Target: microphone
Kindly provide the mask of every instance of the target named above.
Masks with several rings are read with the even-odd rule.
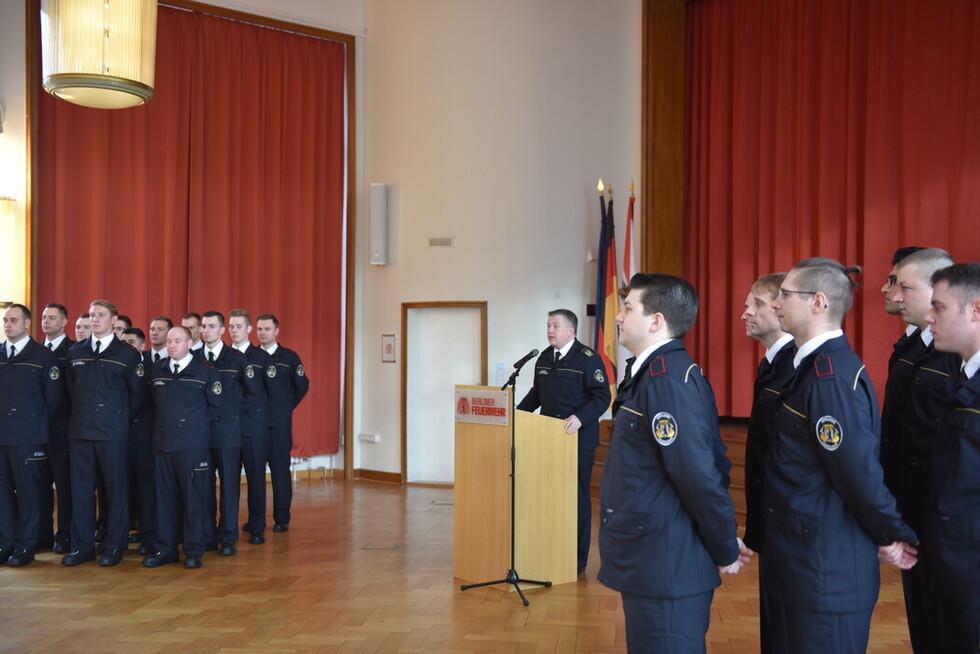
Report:
[[[528,361],[535,357],[539,355],[539,350],[533,349],[526,355],[514,364],[514,369],[519,369],[525,365]]]

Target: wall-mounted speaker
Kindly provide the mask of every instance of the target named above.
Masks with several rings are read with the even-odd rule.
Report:
[[[370,183],[370,230],[369,243],[370,247],[369,264],[383,266],[388,263],[388,246],[387,242],[388,218],[387,185],[382,183]]]

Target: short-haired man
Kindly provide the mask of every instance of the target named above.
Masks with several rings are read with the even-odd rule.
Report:
[[[75,323],[75,330],[76,342],[81,342],[91,337],[92,331],[92,325],[90,313],[84,313],[78,317]]]
[[[881,461],[886,468],[885,481],[896,500],[904,521],[919,534],[925,534],[930,494],[929,476],[932,462],[932,450],[945,403],[953,392],[961,363],[960,357],[955,353],[936,351],[932,331],[926,320],[931,307],[932,289],[931,277],[936,271],[954,264],[946,250],[930,248],[919,250],[903,258],[896,267],[896,281],[891,298],[899,308],[902,319],[915,330],[908,346],[889,368],[882,414]],[[929,544],[926,540],[921,546],[918,565],[902,573],[907,618],[913,651],[918,654],[936,651],[939,640],[938,616],[935,610],[928,550]]]
[[[187,312],[182,318],[181,324],[190,331],[191,337],[191,349],[192,353],[197,354],[199,350],[203,347],[203,341],[200,340],[200,329],[202,321],[202,316],[195,312]]]
[[[62,382],[55,355],[30,339],[31,312],[25,305],[12,304],[3,313],[3,326],[6,339],[0,353],[0,562],[15,567],[25,566],[34,560],[40,519],[41,470],[47,459],[49,419],[61,400]],[[50,521],[47,530],[50,534]]]
[[[549,345],[536,361],[532,387],[516,408],[525,411],[534,411],[540,407],[542,415],[565,420],[566,434],[578,433],[577,568],[580,575],[586,570],[590,546],[592,509],[590,491],[592,472],[598,440],[598,419],[608,409],[611,395],[601,359],[596,353],[576,339],[578,317],[567,308],[549,311],[546,332]]]
[[[931,502],[925,540],[928,548],[939,621],[937,652],[980,652],[980,563],[980,504],[977,500],[980,495],[980,379],[977,372],[980,367],[980,263],[964,263],[939,270],[932,275],[932,308],[926,319],[932,328],[935,349],[960,355],[963,363],[953,395],[944,407],[945,413],[933,445]]]
[[[123,314],[119,314],[113,326],[113,331],[119,340],[124,340],[123,337],[125,330],[132,328],[133,324],[131,318]]]
[[[309,390],[309,381],[302,363],[297,353],[278,344],[279,320],[272,314],[263,314],[257,317],[256,330],[261,347],[270,355],[272,366],[269,371],[270,376],[267,380],[268,399],[269,403],[268,424],[270,435],[270,444],[268,456],[273,492],[273,531],[278,533],[288,531],[291,516],[290,512],[292,493],[291,481],[289,472],[292,443],[292,413]]]
[[[67,393],[63,393],[61,401],[49,420],[48,453],[49,470],[42,471],[41,504],[41,530],[39,534],[39,545],[45,544],[50,537],[54,511],[54,496],[57,495],[57,522],[52,547],[56,554],[67,554],[70,550],[71,506],[71,493],[69,447],[67,435],[70,413],[70,403]],[[68,318],[67,309],[59,303],[48,303],[42,313],[41,322],[44,338],[38,341],[57,358],[62,384],[66,373],[66,363],[67,351],[76,343],[65,334]],[[50,491],[52,481],[54,485],[54,492]]]
[[[878,457],[879,429],[878,405],[872,383],[861,361],[849,346],[840,326],[852,304],[855,285],[850,276],[859,270],[822,257],[797,262],[784,279],[774,306],[782,329],[794,335],[797,352],[793,361],[795,375],[776,413],[774,429],[765,462],[763,502],[767,518],[764,548],[766,573],[762,579],[767,594],[769,641],[773,651],[799,654],[835,652],[843,654],[866,651],[872,610],[880,590],[879,561],[907,568],[915,563],[913,544],[919,542],[915,532],[902,521],[893,498],[885,486]]]
[[[128,443],[131,417],[141,408],[144,392],[144,367],[139,353],[114,336],[113,326],[119,310],[108,300],[93,300],[89,310],[92,321],[92,337],[72,347],[68,354],[66,382],[72,405],[70,431],[73,516],[71,535],[71,552],[62,559],[62,565],[75,566],[96,559],[94,535],[96,527],[94,492],[96,485],[96,469],[101,470],[105,486],[108,512],[100,566],[115,566],[121,562],[123,552],[128,546],[129,517],[128,486]]]
[[[209,429],[220,407],[221,383],[203,363],[190,353],[190,330],[180,325],[171,329],[168,335],[169,358],[155,364],[152,370],[152,385],[155,407],[154,448],[157,503],[157,520],[156,553],[142,559],[145,567],[157,567],[178,562],[178,521],[183,510],[182,534],[185,568],[200,568],[205,547],[205,531],[208,520],[206,498],[211,468],[209,461]]]
[[[242,439],[243,405],[252,401],[262,384],[262,372],[257,376],[243,353],[225,345],[221,339],[225,331],[225,320],[222,313],[208,310],[203,317],[201,330],[204,347],[197,356],[212,370],[212,374],[221,382],[220,410],[211,430],[210,447],[214,471],[209,477],[208,507],[209,511],[205,540],[206,545],[215,544],[221,557],[236,554],[242,463]],[[215,473],[221,480],[218,502],[215,499]],[[220,515],[216,525],[214,519]]]
[[[698,307],[697,295],[689,283],[672,275],[639,273],[632,277],[627,295],[616,318],[621,342],[634,356],[627,382],[620,387],[621,402],[616,413],[601,486],[599,543],[602,556],[598,580],[621,593],[626,623],[627,646],[630,652],[703,652],[714,588],[720,585],[719,572],[736,572],[751,554],[737,540],[733,504],[727,490],[730,466],[720,436],[713,392],[701,371],[688,354],[681,340],[695,321]]]
[[[763,482],[765,456],[773,429],[773,420],[783,389],[793,375],[792,359],[795,351],[793,336],[782,330],[772,304],[785,277],[785,273],[774,273],[760,276],[752,286],[746,298],[741,319],[745,324],[746,336],[762,344],[765,353],[759,364],[754,389],[754,397],[747,432],[745,459],[745,488],[746,508],[744,544],[759,554],[763,552],[764,535]],[[764,608],[760,612],[761,651],[765,654],[772,651],[767,641],[766,612]],[[760,606],[765,608],[766,598],[764,586],[760,583]],[[763,574],[763,561],[761,556],[759,562],[760,578]]]
[[[255,378],[263,381],[255,387],[255,395],[243,397],[242,416],[242,459],[246,477],[248,517],[242,530],[250,534],[250,544],[259,545],[265,542],[263,533],[266,525],[266,464],[269,446],[269,434],[267,424],[268,405],[267,386],[276,373],[270,356],[261,348],[250,343],[249,338],[252,328],[249,311],[234,308],[229,314],[229,331],[233,347],[244,355]]]
[[[150,342],[149,359],[151,363],[156,363],[163,359],[168,357],[166,342],[168,332],[173,326],[172,320],[165,316],[157,316],[152,319],[148,328]]]
[[[138,352],[142,353],[145,342],[145,334],[142,329],[135,327],[130,327],[123,330],[120,336],[120,340],[129,345]]]
[[[893,300],[893,294],[896,288],[897,278],[897,268],[899,263],[906,257],[925,248],[916,246],[900,247],[894,253],[891,262],[893,267],[887,276],[881,290],[884,297],[884,309],[886,314],[896,316],[900,316],[900,308]]]

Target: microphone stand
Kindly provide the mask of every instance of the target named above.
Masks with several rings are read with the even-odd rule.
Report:
[[[510,478],[511,482],[511,510],[510,567],[506,572],[506,576],[502,579],[460,586],[460,590],[464,592],[468,589],[505,583],[512,585],[520,597],[525,607],[530,605],[519,584],[523,583],[551,587],[552,581],[537,581],[525,579],[521,579],[516,569],[515,558],[515,549],[516,535],[515,531],[516,483],[516,393],[516,380],[522,367],[515,367],[514,371],[506,383],[500,388],[503,392],[509,385],[512,389],[511,436],[511,450],[510,454],[511,466]]]

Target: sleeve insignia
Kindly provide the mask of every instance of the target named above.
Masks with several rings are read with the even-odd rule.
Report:
[[[60,378],[60,370],[57,366],[50,368],[48,375],[50,380],[55,381]]]
[[[212,385],[211,389],[214,394],[216,395],[220,395],[222,391],[222,386],[220,382],[219,381],[215,381]]]
[[[275,365],[271,365],[266,369],[266,373],[267,377],[272,378],[276,377],[277,373],[277,371]]]
[[[594,377],[598,382],[603,383],[605,382],[605,378],[602,372],[602,371],[597,369],[594,373]]]
[[[250,364],[246,369],[245,373],[247,378],[253,378],[255,373],[253,368]]]
[[[843,432],[841,425],[837,419],[829,415],[825,415],[818,420],[816,424],[816,436],[821,446],[828,451],[833,451],[839,448],[842,442]]]
[[[145,371],[144,367],[142,363],[138,363],[135,370],[137,376],[141,378],[145,375]]]
[[[594,352],[590,349],[586,347],[582,346],[581,351],[585,356],[590,357],[594,356]]]
[[[303,366],[304,365],[300,364],[296,366],[296,374],[301,377],[305,375],[305,371]]]
[[[834,372],[833,366],[830,357],[825,355],[817,358],[814,362],[815,373],[817,378],[832,376]]]
[[[659,444],[663,446],[669,446],[676,440],[678,429],[675,418],[669,413],[665,412],[660,412],[655,415],[652,421],[652,426],[654,437]]]
[[[651,360],[649,367],[649,376],[654,377],[666,373],[666,368],[665,361],[663,356],[659,356]]]

